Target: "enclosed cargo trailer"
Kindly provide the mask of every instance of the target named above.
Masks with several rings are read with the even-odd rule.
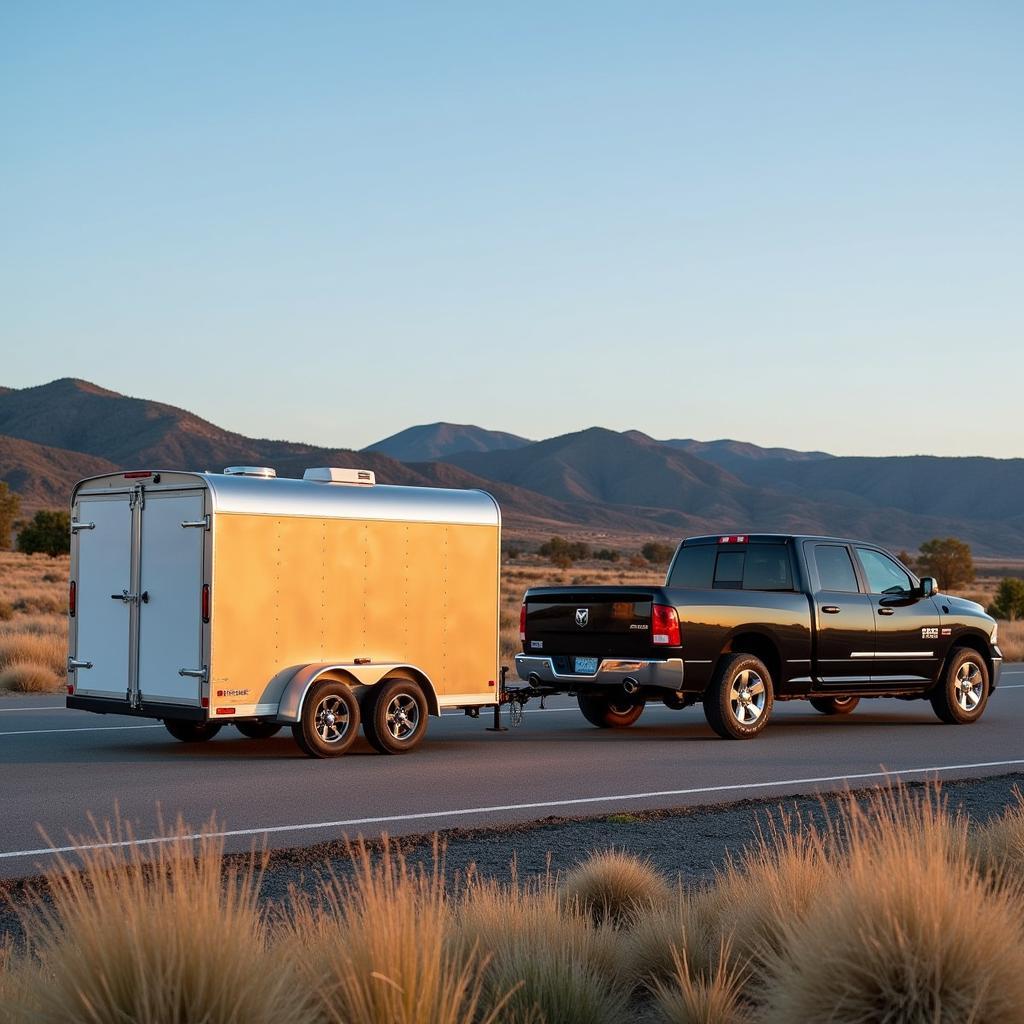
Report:
[[[229,721],[249,736],[268,736],[289,724],[300,746],[311,756],[336,756],[349,748],[361,723],[368,740],[382,752],[404,752],[421,742],[428,718],[446,708],[464,708],[474,714],[501,701],[498,639],[500,511],[492,496],[482,491],[376,485],[368,470],[313,469],[302,480],[277,478],[271,469],[237,466],[222,473],[141,471],[100,476],[80,482],[72,492],[68,707],[161,719],[176,739],[207,740]]]

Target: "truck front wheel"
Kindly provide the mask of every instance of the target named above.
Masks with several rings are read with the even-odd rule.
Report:
[[[315,685],[307,694],[304,701],[299,722],[292,725],[293,737],[301,749],[310,757],[323,758],[339,756],[345,753],[356,739],[360,718],[358,703],[349,686],[344,683],[333,680],[326,680]]]
[[[747,739],[758,735],[766,725],[773,707],[773,688],[770,675],[763,661],[752,655],[738,653],[724,656],[719,663],[711,683],[704,695],[703,708],[707,722],[718,735],[727,739]]]
[[[938,684],[933,691],[930,698],[934,711],[940,720],[948,724],[968,724],[980,718],[986,706],[989,693],[989,672],[984,656],[967,647],[954,650]]]
[[[632,703],[624,701],[616,702],[606,697],[582,695],[576,696],[582,714],[589,723],[600,728],[625,728],[634,724],[640,717],[644,709],[644,702]]]

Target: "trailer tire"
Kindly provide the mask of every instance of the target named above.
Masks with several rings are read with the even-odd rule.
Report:
[[[764,663],[753,655],[738,653],[724,656],[720,661],[703,699],[703,708],[707,722],[718,735],[726,739],[749,739],[759,734],[766,725],[774,703],[772,679]]]
[[[344,683],[328,679],[315,684],[307,694],[303,703],[299,722],[292,725],[292,734],[297,744],[308,757],[325,758],[340,756],[347,752],[356,738],[360,720],[359,705],[350,687]]]
[[[205,742],[213,738],[222,728],[222,723],[177,719],[164,719],[164,725],[170,735],[181,742],[188,743],[194,743]]]
[[[606,697],[578,694],[577,699],[580,710],[586,720],[591,724],[599,728],[626,728],[633,725],[639,718],[643,712],[645,705],[643,701],[632,703],[625,701],[617,703]]]
[[[280,724],[272,722],[235,722],[235,726],[242,735],[250,739],[267,739],[272,737],[278,733],[282,727]]]
[[[369,743],[382,754],[405,754],[417,747],[424,737],[427,730],[429,708],[421,686],[414,679],[404,676],[391,676],[383,680],[368,692],[365,699],[366,712],[363,722],[363,731]]]
[[[822,697],[810,698],[809,702],[814,709],[820,713],[828,716],[847,715],[853,712],[859,703],[860,698],[855,696],[837,697]]]

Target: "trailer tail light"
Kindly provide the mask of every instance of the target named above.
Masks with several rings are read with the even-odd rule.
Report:
[[[153,477],[153,471],[130,471],[123,474],[124,479],[143,479]]]
[[[216,709],[216,715],[234,715],[236,710],[234,707],[225,707]]]
[[[210,622],[210,588],[209,584],[203,584],[201,592],[201,612],[202,620],[205,624]]]
[[[526,638],[527,607],[525,602],[521,605],[519,633],[521,642],[525,644]]]
[[[654,605],[652,609],[652,642],[657,645],[664,645],[676,647],[681,646],[680,626],[676,609],[670,606]]]
[[[74,695],[74,683],[69,683],[66,687],[67,695]]]
[[[75,617],[77,608],[77,585],[75,580],[71,580],[69,584],[68,607],[68,612],[70,617]]]

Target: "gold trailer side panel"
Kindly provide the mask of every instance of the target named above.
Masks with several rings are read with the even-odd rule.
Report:
[[[211,674],[211,706],[276,705],[288,677],[302,664],[327,661],[352,662],[357,658],[414,664],[428,675],[443,703],[444,696],[472,695],[484,703],[496,694],[498,616],[498,531],[497,527],[268,516],[222,513],[215,518]]]

